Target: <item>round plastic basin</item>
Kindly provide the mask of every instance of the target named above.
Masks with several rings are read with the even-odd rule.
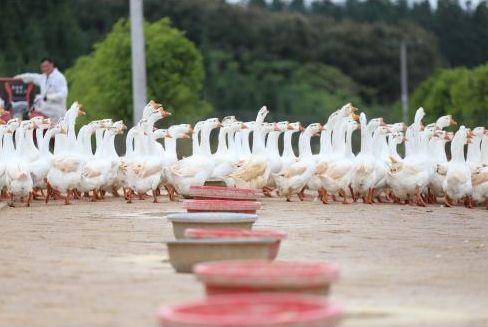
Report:
[[[325,298],[316,296],[283,293],[285,294],[239,294],[215,296],[201,301],[176,306],[164,307],[159,311],[158,316],[160,326],[167,327],[197,327],[202,326],[211,327],[248,327],[259,326],[282,327],[332,327],[338,324],[342,315],[342,310],[337,306],[332,304]]]
[[[223,200],[216,199],[206,199],[201,200],[183,200],[183,207],[189,212],[226,212],[245,213],[254,214],[260,208],[261,204],[260,202],[250,201]]]
[[[200,212],[188,213],[182,212],[184,213],[177,213],[169,214],[165,217],[172,223],[174,235],[178,239],[185,237],[185,230],[189,228],[206,229],[221,229],[228,228],[251,229],[257,219],[257,215],[253,214],[249,214],[226,212]]]
[[[237,229],[185,229],[185,238],[233,238],[260,237],[269,238],[275,240],[275,241],[270,247],[269,259],[273,260],[277,257],[279,250],[281,241],[287,237],[287,233],[286,232],[271,230],[259,230]]]
[[[268,261],[248,261],[209,262],[200,264],[194,267],[194,271],[198,278],[205,286],[208,295],[231,293],[246,293],[291,292],[323,295],[327,295],[331,284],[337,281],[339,275],[339,271],[336,265],[322,262]]]
[[[220,239],[186,239],[166,242],[167,246],[170,263],[177,272],[184,272],[189,273],[193,272],[193,265],[204,262],[228,260],[269,260],[269,246],[274,243],[274,240],[267,238],[235,238],[237,239],[224,238]]]

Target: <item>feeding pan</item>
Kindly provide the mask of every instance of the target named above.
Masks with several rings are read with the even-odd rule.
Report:
[[[238,229],[195,229],[191,228],[185,230],[185,238],[248,238],[261,237],[270,238],[276,241],[270,246],[269,260],[273,260],[277,257],[279,250],[281,241],[287,237],[287,233],[286,232],[271,230],[260,230]]]
[[[338,266],[322,262],[269,261],[261,260],[247,260],[243,261],[211,262],[199,264],[194,267],[194,272],[199,280],[205,285],[207,294],[209,295],[233,293],[269,293],[274,292],[297,293],[304,293],[322,295],[327,295],[331,284],[337,281],[339,275]]]
[[[183,207],[189,212],[227,212],[246,213],[255,214],[258,209],[260,208],[261,204],[260,202],[250,201],[226,200],[214,199],[206,199],[202,200],[183,200]]]
[[[170,263],[177,272],[185,272],[189,273],[193,272],[193,265],[200,263],[210,261],[235,260],[241,260],[252,259],[265,260],[269,258],[269,246],[274,243],[274,240],[267,238],[245,238],[235,239],[223,238],[221,239],[186,239],[167,242],[168,251]]]
[[[337,306],[332,304],[324,297],[297,294],[285,294],[237,294],[216,296],[192,303],[175,306],[163,307],[158,314],[159,326],[166,327],[245,327],[263,326],[276,327],[332,327],[338,324],[342,315],[342,310]]]
[[[195,212],[193,213],[177,213],[169,214],[165,217],[173,224],[173,231],[176,238],[179,239],[184,237],[184,233],[187,228],[207,229],[210,228],[214,229],[217,228],[221,229],[226,228],[251,229],[257,219],[257,215],[253,214],[249,214],[226,212]]]
[[[190,189],[190,195],[197,199],[221,199],[240,200],[255,201],[260,193],[257,189],[249,189],[233,187],[213,186],[192,186]]]

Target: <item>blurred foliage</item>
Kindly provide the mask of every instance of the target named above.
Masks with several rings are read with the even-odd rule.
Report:
[[[221,109],[220,114],[238,114],[240,119],[249,120],[255,118],[255,113],[260,104],[266,104],[271,110],[269,119],[282,120],[290,120],[299,119],[306,122],[321,120],[337,108],[348,102],[352,102],[357,105],[361,105],[362,101],[359,95],[359,86],[350,78],[345,75],[337,68],[317,63],[302,64],[292,61],[256,61],[246,57],[238,62],[225,52],[219,51],[213,51],[207,56],[208,64],[206,87],[208,99],[217,107]]]
[[[290,119],[321,120],[343,100],[360,104],[362,109],[394,119],[400,118],[399,95],[399,41],[408,41],[409,87],[412,93],[421,82],[443,67],[464,66],[470,68],[488,62],[488,6],[486,0],[463,9],[457,0],[439,0],[437,8],[432,8],[427,0],[412,2],[405,0],[347,0],[341,4],[327,0],[243,0],[238,4],[230,4],[223,0],[144,0],[145,16],[148,21],[158,21],[163,17],[169,17],[175,27],[183,31],[202,53],[206,76],[202,88],[185,87],[172,93],[166,90],[161,100],[173,105],[176,111],[189,112],[190,101],[201,116],[208,111],[208,104],[183,99],[189,99],[200,90],[206,100],[220,113],[237,112],[243,117],[252,117],[258,107],[266,103],[273,112],[281,113]],[[27,70],[38,70],[38,60],[45,55],[52,56],[63,71],[73,65],[79,56],[89,54],[95,43],[103,40],[116,21],[128,15],[128,0],[3,0],[0,12],[0,75],[12,75]],[[85,100],[73,71],[80,73],[79,81],[87,80],[81,67],[91,59],[82,58],[70,72],[71,91]],[[91,101],[93,106],[111,112],[120,112],[117,116],[130,117],[130,107],[104,106],[107,102],[96,102],[94,97]],[[130,92],[130,80],[125,79],[126,84],[116,81],[126,94],[117,94],[116,98],[127,99]],[[152,77],[149,81],[151,90],[161,90],[165,80]],[[113,64],[127,64],[124,60],[116,56],[103,62]],[[95,82],[111,78],[94,72]],[[148,75],[157,74],[158,64],[148,68]],[[123,72],[113,72],[113,76],[127,77],[128,71]],[[103,64],[98,64],[102,72],[111,71]],[[107,94],[114,97],[115,91],[107,90]],[[88,58],[96,58],[97,49]],[[474,112],[467,109],[465,116]],[[179,79],[170,79],[173,84]],[[301,118],[302,112],[308,118]]]
[[[410,79],[412,87],[430,75],[442,61],[435,38],[417,25],[406,23],[389,24],[384,22],[364,23],[347,20],[339,22],[329,17],[318,15],[305,15],[300,12],[288,10],[277,12],[270,12],[262,9],[260,5],[240,6],[230,5],[222,1],[204,0],[199,1],[187,0],[167,0],[163,2],[152,0],[145,1],[148,19],[164,16],[169,16],[177,27],[186,31],[188,37],[203,49],[204,56],[208,50],[218,49],[231,55],[241,65],[247,64],[243,60],[270,61],[290,60],[302,63],[319,63],[335,66],[362,86],[361,95],[367,102],[391,102],[399,97],[399,41],[405,39],[411,43],[415,50],[410,52],[409,60],[411,64]],[[298,1],[294,6],[300,6]]]
[[[213,109],[208,103],[200,100],[199,96],[201,92],[204,75],[202,57],[198,49],[178,30],[171,27],[168,19],[162,19],[155,22],[145,24],[146,57],[149,98],[153,98],[162,103],[164,107],[174,113],[172,122],[194,120],[204,117]],[[91,120],[109,117],[131,121],[132,117],[132,104],[130,42],[130,26],[128,20],[121,20],[114,25],[113,29],[104,40],[96,44],[92,54],[80,57],[72,68],[65,72],[70,86],[69,101],[79,100],[86,106],[87,112],[86,120]]]
[[[460,68],[440,70],[419,86],[413,95],[412,102],[415,107],[423,106],[428,114],[430,119],[446,114],[451,114],[462,123],[471,126],[488,126],[488,63],[473,69]]]

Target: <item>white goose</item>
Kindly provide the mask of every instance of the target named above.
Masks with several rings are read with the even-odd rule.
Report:
[[[291,201],[291,197],[296,193],[302,200],[303,195],[302,191],[309,181],[315,171],[316,163],[316,159],[312,153],[310,141],[312,137],[318,135],[322,129],[322,125],[318,123],[314,123],[307,126],[307,127],[301,134],[299,140],[299,156],[298,161],[292,164],[277,174],[274,174],[273,177],[276,183],[279,196],[285,196],[287,201]]]
[[[26,206],[30,206],[32,198],[33,183],[29,168],[28,162],[23,155],[26,141],[25,136],[27,130],[31,130],[34,128],[34,124],[29,121],[23,121],[18,126],[18,122],[14,122],[7,127],[4,136],[4,146],[6,149],[7,160],[6,162],[5,179],[7,187],[7,191],[10,196],[9,206],[13,207],[16,196],[22,199],[27,197]],[[12,134],[15,130],[15,141],[16,145],[14,150]]]
[[[447,171],[443,186],[445,194],[445,205],[449,207],[453,205],[453,200],[459,200],[464,199],[467,206],[471,207],[472,184],[471,177],[471,170],[465,159],[464,152],[464,147],[471,137],[471,132],[462,125],[455,134],[451,144],[451,151],[452,157],[447,166]]]
[[[320,163],[317,167],[315,173],[320,178],[322,190],[334,196],[338,194],[344,197],[343,203],[347,205],[347,198],[346,193],[349,189],[351,178],[351,172],[354,165],[353,158],[349,155],[352,154],[351,143],[352,132],[357,129],[358,125],[354,119],[346,116],[338,119],[336,123],[332,137],[332,152],[327,160]],[[324,204],[328,203],[326,196],[321,199]],[[354,118],[358,117],[352,113]]]
[[[65,115],[65,121],[67,128],[67,136],[58,133],[55,138],[55,144],[53,162],[47,175],[48,187],[48,193],[46,197],[46,203],[48,202],[53,189],[66,194],[65,201],[65,205],[70,204],[70,199],[74,190],[80,184],[82,166],[84,159],[83,155],[79,152],[76,139],[75,128],[76,118],[80,115],[84,114],[79,103],[75,101]]]
[[[383,120],[373,120],[368,125],[365,113],[361,113],[360,117],[361,135],[361,149],[355,159],[351,182],[351,186],[354,193],[354,197],[358,195],[362,196],[364,203],[372,204],[373,200],[374,186],[376,179],[376,172],[375,168],[376,164],[375,158],[373,152],[373,145],[372,134],[373,130],[381,124]]]
[[[253,135],[253,150],[250,158],[241,166],[232,173],[224,177],[225,183],[229,186],[258,189],[262,189],[268,181],[270,170],[266,156],[266,153],[264,135],[271,130],[269,125],[264,125],[264,120],[268,112],[267,108],[264,106],[259,110],[254,126],[252,127]]]
[[[201,124],[201,142],[198,146],[194,140],[193,155],[179,161],[169,168],[170,182],[178,194],[185,196],[189,194],[190,188],[192,186],[199,186],[204,185],[205,181],[208,180],[213,171],[215,163],[212,157],[210,147],[210,134],[213,129],[221,126],[220,121],[216,118],[210,118]],[[195,126],[193,138],[198,138],[198,130],[200,126]]]

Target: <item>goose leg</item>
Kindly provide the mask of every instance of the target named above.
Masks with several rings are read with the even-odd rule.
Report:
[[[420,206],[425,207],[426,205],[423,199],[421,192],[420,187],[417,187],[416,192],[416,201],[418,206]]]
[[[327,190],[323,189],[325,188],[320,188],[319,191],[320,198],[323,204],[328,204],[328,195]]]
[[[357,198],[351,185],[349,185],[349,189],[353,202],[357,202]]]
[[[127,190],[126,197],[126,203],[132,203],[132,197],[133,193],[132,190],[128,189],[130,190]]]
[[[112,188],[112,192],[113,196],[118,198],[119,196],[120,198],[120,193],[119,195],[118,190],[115,186],[113,187]]]
[[[29,192],[28,199],[27,197],[26,207],[30,207],[33,197],[33,192],[31,192],[33,191]]]
[[[97,202],[98,200],[97,192],[94,188],[94,190],[92,190],[92,197],[90,201],[93,202]]]
[[[69,205],[70,203],[70,196],[71,190],[69,189],[67,189],[67,193],[65,199],[65,205]]]
[[[446,207],[452,207],[452,201],[448,195],[446,194],[444,199],[444,203]]]
[[[153,199],[153,203],[158,203],[157,195],[157,191],[156,190],[152,190]]]
[[[51,198],[52,192],[52,188],[50,184],[46,181],[46,191],[45,204],[48,204],[49,200],[50,196]]]
[[[305,188],[301,188],[303,189],[297,194],[300,200],[300,201],[304,201],[305,197],[304,191],[305,193]]]
[[[343,198],[342,204],[350,204],[347,199],[347,195],[346,192],[345,192],[341,190],[340,193],[340,194]]]
[[[466,207],[471,209],[473,208],[473,204],[472,197],[467,195],[465,198],[465,205]]]
[[[8,202],[8,206],[13,207],[15,207],[14,200],[15,200],[14,195],[11,191],[10,193],[10,201]]]

